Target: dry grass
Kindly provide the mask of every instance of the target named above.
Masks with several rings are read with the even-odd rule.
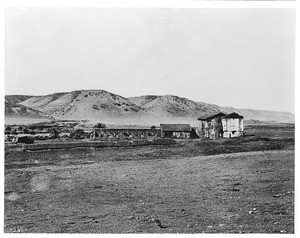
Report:
[[[204,141],[190,140],[180,141],[177,145],[167,146],[154,146],[123,148],[83,149],[30,152],[10,151],[5,158],[5,198],[4,225],[5,232],[111,233],[294,233],[294,146],[293,127],[283,127],[276,130],[266,127],[253,129],[255,136],[228,140]],[[240,150],[252,152],[229,154]],[[223,150],[230,150],[226,155]],[[208,156],[204,154],[216,154]],[[265,136],[266,131],[269,135]]]
[[[294,213],[293,209],[294,199],[293,195],[294,187],[294,151],[273,152],[255,152],[235,154],[193,157],[193,158],[122,161],[110,161],[76,165],[31,167],[24,169],[7,171],[6,178],[6,191],[17,192],[22,196],[17,200],[5,200],[5,231],[10,232],[17,229],[27,232],[128,233],[126,232],[141,233],[241,233],[275,233],[279,232],[294,233]]]

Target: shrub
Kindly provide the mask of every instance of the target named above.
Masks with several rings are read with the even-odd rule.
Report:
[[[7,126],[5,129],[5,134],[10,134],[12,129],[12,127],[11,126]]]
[[[106,125],[103,123],[98,123],[93,127],[96,128],[106,128]]]

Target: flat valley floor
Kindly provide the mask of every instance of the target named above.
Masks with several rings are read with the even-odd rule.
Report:
[[[294,233],[294,152],[293,129],[280,140],[274,133],[272,139],[256,138],[258,140],[234,139],[228,144],[228,140],[221,140],[213,142],[187,141],[179,141],[175,146],[155,146],[120,148],[57,150],[30,152],[11,151],[5,155],[5,195],[4,228],[6,233],[20,232],[29,233]],[[224,148],[215,155],[209,148]],[[251,148],[244,152],[241,148]],[[233,151],[235,147],[239,151]],[[207,150],[202,151],[207,146]]]

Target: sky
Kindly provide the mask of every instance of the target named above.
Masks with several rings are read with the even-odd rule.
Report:
[[[113,8],[109,9],[99,8],[65,8],[61,9],[49,8],[7,8],[5,14],[5,94],[38,95],[87,89],[102,89],[125,97],[145,95],[162,95],[171,94],[198,101],[233,107],[295,112],[295,9],[268,9],[247,9],[159,8],[155,9],[145,8]]]

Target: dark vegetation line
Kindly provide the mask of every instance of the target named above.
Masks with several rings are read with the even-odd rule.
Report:
[[[132,147],[115,147],[99,148],[95,149],[91,148],[77,148],[66,150],[54,150],[32,151],[26,152],[13,150],[7,153],[5,157],[5,168],[8,169],[30,167],[48,165],[56,165],[62,162],[66,162],[71,165],[102,161],[132,161],[153,160],[185,158],[200,156],[235,153],[240,152],[262,151],[279,150],[294,150],[294,138],[279,139],[257,138],[246,137],[244,138],[237,138],[229,140],[224,139],[213,141],[200,141],[178,140],[177,144],[173,145],[156,145]]]

